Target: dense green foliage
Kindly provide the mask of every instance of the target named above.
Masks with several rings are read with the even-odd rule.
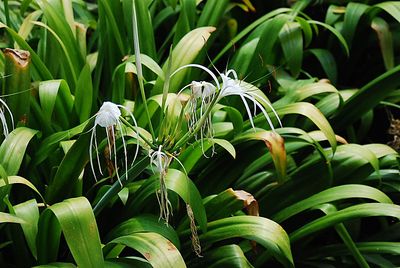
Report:
[[[3,130],[0,139],[0,267],[238,267],[397,267],[400,263],[400,178],[398,154],[400,125],[397,119],[400,99],[400,2],[298,0],[294,1],[220,0],[4,0],[0,4],[0,61],[1,82],[0,121]]]

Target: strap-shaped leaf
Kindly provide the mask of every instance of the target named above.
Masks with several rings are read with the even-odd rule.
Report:
[[[65,80],[50,80],[44,81],[39,84],[39,93],[40,103],[42,108],[42,112],[47,124],[52,124],[53,113],[57,113],[57,123],[65,129],[68,129],[71,123],[71,113],[73,109],[74,100],[69,87]]]
[[[107,235],[106,240],[109,241],[113,239],[117,238],[121,236],[126,236],[135,233],[148,232],[157,233],[168,239],[170,241],[179,249],[180,247],[180,242],[178,237],[174,229],[169,225],[168,226],[160,221],[158,217],[151,215],[140,215],[123,222],[117,226]]]
[[[178,170],[169,168],[165,180],[167,188],[173,191],[179,195],[186,203],[190,205],[193,211],[196,220],[200,226],[200,227],[205,233],[207,226],[207,219],[205,210],[200,193],[193,182],[186,176],[186,174]],[[135,196],[136,197],[129,201],[128,200],[127,211],[131,211],[139,209],[145,207],[145,202],[147,198],[154,194],[159,187],[159,182],[158,175],[155,175],[146,180],[146,182],[136,191]]]
[[[353,184],[349,184],[330,188],[294,204],[280,211],[271,218],[278,222],[281,222],[301,212],[321,204],[343,199],[356,198],[364,198],[373,200],[378,202],[385,203],[393,203],[388,196],[379,190],[375,188],[369,186]]]
[[[288,267],[294,267],[293,262],[288,235],[280,225],[266,218],[253,216],[237,216],[214,221],[209,223],[207,233],[203,234],[199,237],[203,247],[219,241],[237,237],[240,237],[256,241],[267,249],[283,264]]]
[[[8,175],[16,175],[19,170],[28,145],[30,141],[39,131],[31,129],[24,127],[19,127],[12,131],[8,136],[3,142],[0,147],[0,163],[4,168]]]
[[[310,103],[302,102],[296,102],[282,107],[276,108],[276,112],[282,117],[288,114],[299,114],[307,117],[324,133],[328,140],[334,152],[336,149],[336,139],[335,134],[329,122],[324,116],[315,106]]]
[[[242,249],[237,245],[231,244],[233,245],[225,245],[215,249],[208,251],[204,252],[204,256],[194,263],[193,267],[198,268],[206,267],[210,268],[227,267],[253,267],[244,254]]]
[[[19,223],[21,224],[26,222],[22,219],[14,215],[8,213],[0,212],[0,223]]]
[[[292,243],[311,234],[326,228],[345,221],[347,220],[361,218],[361,217],[382,216],[388,216],[398,218],[400,218],[400,206],[394,204],[374,203],[368,203],[356,205],[340,210],[335,213],[330,214],[317,219],[303,226],[297,230],[290,234],[290,239]]]
[[[57,234],[53,233],[53,229],[58,234],[57,228],[54,224],[59,224],[72,255],[76,263],[80,267],[103,267],[104,263],[101,247],[101,243],[95,218],[90,204],[86,198],[82,197],[68,199],[60,203],[55,204],[51,206],[42,214],[41,218],[46,218],[48,220],[41,219],[41,223],[47,222],[48,224],[40,224],[40,235],[38,251],[47,251],[45,244],[47,243],[48,238],[53,239],[53,236],[57,236]],[[49,220],[54,215],[57,220],[57,222]],[[43,228],[47,228],[47,230],[43,230]],[[44,250],[41,246],[45,247]]]
[[[37,249],[36,238],[38,230],[39,212],[37,201],[33,199],[17,205],[13,207],[15,212],[16,216],[24,220],[25,222],[20,224],[21,225],[26,241],[31,252],[34,257],[37,258]]]
[[[172,59],[172,65],[170,71],[171,74],[180,67],[188,64],[192,63],[201,50],[205,45],[212,32],[215,31],[215,27],[202,27],[195,29],[185,35],[176,46],[173,50],[171,55]],[[170,84],[170,91],[177,91],[180,89],[179,86],[188,70],[187,69],[179,72],[171,79]],[[152,92],[152,95],[160,94],[162,91],[162,79],[158,78]],[[163,69],[164,73],[166,73],[167,65],[169,64],[164,64]],[[168,63],[168,59],[165,61]]]
[[[148,261],[153,267],[158,268],[176,268],[187,267],[180,253],[174,245],[174,244],[162,236],[156,233],[135,233],[130,235],[120,237],[113,240],[110,243],[122,244],[134,249],[141,253]]]

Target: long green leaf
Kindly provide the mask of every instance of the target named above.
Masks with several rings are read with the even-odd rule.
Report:
[[[205,45],[211,34],[211,33],[215,31],[215,27],[202,27],[195,29],[185,35],[179,42],[173,50],[171,56],[170,54],[172,64],[170,69],[170,73],[172,73],[180,67],[189,64],[193,62],[200,52]],[[187,69],[181,71],[172,77],[170,81],[170,88],[169,92],[176,92],[180,90],[180,86],[184,77],[188,70]],[[156,95],[162,93],[162,82],[161,78],[158,78],[154,87],[151,95]],[[167,59],[163,67],[164,74],[166,72],[168,65],[169,59]]]
[[[378,202],[385,203],[393,203],[387,195],[375,188],[368,186],[363,185],[349,184],[350,185],[335,186],[337,187],[330,188],[303,200],[292,205],[280,211],[271,217],[277,222],[281,222],[301,212],[321,204],[343,199],[358,198],[364,198],[373,200]]]
[[[0,188],[9,185],[16,184],[20,184],[24,185],[28,187],[38,194],[44,202],[44,199],[41,194],[33,184],[28,180],[22,177],[18,176],[8,176],[5,181],[3,177],[3,179],[0,179]]]
[[[287,62],[292,75],[296,77],[299,75],[302,63],[303,55],[303,37],[301,29],[299,23],[293,22],[287,22],[280,32],[279,36],[281,43],[282,48]]]
[[[52,211],[56,217],[60,225],[69,248],[75,261],[79,267],[102,267],[104,264],[103,255],[101,249],[101,244],[95,218],[90,205],[87,199],[83,197],[68,199],[60,203],[55,204],[47,209]]]
[[[328,140],[334,152],[336,148],[336,138],[333,130],[331,126],[327,120],[319,110],[313,105],[309,103],[303,102],[296,102],[298,103],[293,103],[282,107],[276,108],[276,112],[282,117],[287,114],[298,114],[303,115],[307,117],[324,133]]]
[[[199,237],[203,247],[222,240],[233,238],[240,237],[255,241],[263,246],[267,249],[283,264],[288,267],[293,267],[293,261],[291,252],[289,239],[286,233],[282,227],[276,223],[265,218],[252,216],[236,216],[215,221],[208,223],[208,232],[199,236]]]
[[[25,221],[25,223],[21,223],[21,225],[26,241],[33,256],[37,259],[37,251],[36,238],[38,230],[39,212],[37,201],[33,199],[14,206],[15,215]]]
[[[168,268],[166,267],[176,268],[187,267],[181,255],[175,246],[168,240],[162,236],[156,233],[135,233],[129,235],[120,237],[113,240],[109,243],[114,243],[121,244],[125,245],[138,251],[146,258],[153,267],[158,268]]]
[[[247,268],[253,267],[249,261],[244,254],[241,248],[237,245],[225,245],[215,249],[213,249],[210,251],[204,252],[204,256],[194,263],[193,267],[199,267],[197,268],[206,267],[210,268],[227,267],[243,267],[241,268],[249,267]]]
[[[23,127],[21,127],[12,131],[8,136],[3,142],[0,147],[0,163],[4,168],[8,175],[16,175],[20,168],[23,159],[25,155],[25,152],[30,141],[39,131]]]
[[[51,204],[58,201],[62,200],[70,196],[72,190],[78,181],[78,179],[89,160],[90,140],[90,134],[87,133],[91,126],[88,124],[83,131],[85,134],[81,135],[76,141],[71,148],[64,157],[52,181],[49,185],[46,192],[46,200]]]
[[[75,93],[75,100],[74,105],[76,113],[79,117],[80,122],[82,123],[88,119],[89,119],[92,108],[92,104],[93,100],[92,98],[93,94],[93,89],[90,68],[87,63],[82,70],[78,79],[76,88]]]
[[[371,27],[376,33],[379,41],[381,52],[385,66],[386,70],[388,70],[394,67],[394,53],[393,46],[392,33],[391,33],[389,24],[384,20],[382,18],[376,17],[372,20]]]
[[[326,228],[336,224],[352,219],[356,219],[361,217],[382,216],[388,216],[398,218],[400,218],[400,206],[392,204],[374,203],[368,203],[366,204],[361,204],[352,206],[338,211],[338,212],[327,215],[317,219],[307,224],[290,234],[290,238],[291,242],[295,242],[309,235]]]
[[[0,212],[0,223],[17,223],[22,224],[26,222],[22,219],[14,215],[8,213]]]
[[[123,222],[117,226],[107,235],[106,240],[108,241],[122,236],[126,236],[134,233],[149,232],[156,233],[161,235],[171,241],[179,250],[180,246],[180,242],[178,237],[174,229],[170,225],[166,225],[162,222],[159,221],[158,217],[151,215],[141,215],[136,217],[135,217]]]

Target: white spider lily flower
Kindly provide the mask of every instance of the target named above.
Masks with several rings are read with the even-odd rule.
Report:
[[[263,97],[251,89],[256,87],[243,81],[238,79],[238,77],[235,71],[231,69],[224,74],[220,74],[222,81],[222,86],[218,96],[218,101],[224,97],[229,96],[235,95],[240,97],[244,105],[253,129],[255,128],[252,115],[247,100],[252,101],[254,105],[254,116],[256,113],[256,108],[260,109],[267,121],[271,129],[274,130],[274,126],[263,104],[269,107],[272,111],[277,119],[280,126],[283,126],[276,112],[270,103]],[[233,78],[228,75],[232,74]]]
[[[101,175],[103,175],[99,157],[98,146],[96,131],[97,125],[106,129],[107,143],[108,146],[109,160],[112,160],[112,150],[114,153],[114,158],[113,160],[117,178],[122,187],[122,184],[118,170],[117,163],[117,152],[115,140],[117,130],[121,133],[121,138],[123,146],[125,167],[126,181],[128,178],[128,163],[127,150],[126,143],[124,138],[122,125],[120,119],[121,113],[120,108],[126,109],[124,106],[115,104],[111,102],[104,102],[95,116],[95,122],[93,127],[91,131],[91,135],[89,153],[91,169],[94,176],[97,182],[97,179],[93,162],[93,157],[92,148],[94,147],[96,154],[97,162],[99,171]],[[136,151],[132,163],[134,162],[138,154],[139,146],[136,146]],[[134,123],[135,127],[137,127],[136,120],[130,112],[129,113]],[[136,132],[136,138],[138,138],[138,134]]]
[[[13,115],[11,111],[5,102],[1,99],[0,100],[0,121],[2,125],[3,131],[4,136],[7,137],[9,133],[9,129],[7,123],[6,117],[6,113],[7,111],[11,119],[11,125],[13,130],[14,128],[14,124]]]
[[[280,126],[282,126],[281,122],[276,112],[268,100],[259,93],[257,93],[256,87],[241,80],[239,80],[235,71],[231,69],[223,73],[219,73],[221,79],[221,83],[215,74],[210,70],[202,65],[194,64],[188,64],[177,69],[171,76],[175,74],[179,71],[185,68],[192,67],[201,69],[207,72],[212,78],[215,84],[215,85],[208,82],[199,82],[195,81],[181,89],[180,93],[185,89],[190,86],[191,90],[190,105],[189,109],[190,113],[189,124],[189,129],[192,130],[196,129],[200,131],[202,148],[204,154],[203,142],[204,138],[209,138],[212,143],[213,131],[211,119],[211,105],[215,105],[217,103],[223,98],[227,96],[239,96],[241,99],[244,105],[252,127],[255,129],[253,117],[254,117],[258,108],[260,110],[266,119],[271,129],[274,130],[274,126],[271,119],[268,114],[265,106],[269,107],[275,115]],[[248,101],[252,102],[254,106],[254,115],[252,115]],[[200,103],[200,112],[198,112],[198,103]],[[194,133],[196,140],[197,138],[197,133]],[[198,126],[199,122],[201,124],[200,129]],[[214,146],[213,150],[212,154],[214,154]]]

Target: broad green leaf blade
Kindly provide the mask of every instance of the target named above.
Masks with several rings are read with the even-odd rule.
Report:
[[[252,76],[248,79],[257,79],[266,74],[264,73],[269,70],[265,67],[269,64],[274,64],[276,56],[275,52],[280,32],[281,32],[288,20],[288,16],[280,15],[266,21],[253,31],[249,36],[245,42],[239,49],[232,61],[231,65],[236,71],[240,77],[250,75]],[[252,68],[255,66],[262,67],[260,68]]]
[[[171,61],[172,65],[169,71],[172,73],[180,67],[192,63],[197,56],[206,44],[207,41],[211,34],[211,33],[215,31],[215,27],[201,27],[196,29],[195,29],[185,35],[174,48],[170,57],[172,57]],[[169,92],[176,92],[180,90],[180,86],[184,77],[188,70],[187,69],[181,71],[172,77],[170,81],[170,88]],[[156,95],[162,93],[162,82],[161,78],[158,78],[154,87],[151,95]],[[163,67],[164,74],[166,73],[168,65],[169,59],[167,59]]]
[[[392,16],[393,18],[399,22],[400,22],[400,3],[397,1],[386,1],[375,5],[374,7],[377,7],[382,9]]]
[[[39,212],[37,201],[33,199],[14,206],[14,211],[16,216],[24,220],[26,223],[21,223],[21,227],[23,231],[26,241],[31,252],[33,256],[37,259],[37,251],[36,238],[38,230]]]
[[[186,203],[190,205],[193,211],[194,216],[200,227],[203,232],[207,232],[207,219],[204,206],[202,202],[201,196],[195,184],[188,178],[186,174],[178,170],[174,169],[169,169],[166,178],[166,182],[167,188],[177,193]]]
[[[86,198],[82,197],[68,199],[60,203],[55,204],[47,208],[52,211],[57,218],[63,232],[66,241],[74,259],[79,267],[102,267],[104,263],[100,239],[95,218],[90,204]]]
[[[73,54],[68,51],[68,49],[76,49],[76,51],[79,51],[79,48],[68,48],[68,43],[67,43],[51,28],[45,24],[41,22],[34,21],[32,23],[39,26],[44,28],[50,32],[52,34],[59,44],[64,52],[67,63],[68,68],[66,68],[71,75],[71,77],[68,81],[72,86],[74,88],[76,84],[77,80],[77,72],[76,68],[80,65],[76,62],[75,62],[73,57],[70,56],[75,54],[80,55],[80,53],[75,53]]]
[[[354,36],[357,29],[357,26],[363,14],[368,10],[369,6],[365,4],[360,3],[350,2],[346,7],[342,31],[341,31],[343,36],[346,40],[349,47],[351,47],[353,39]]]
[[[281,118],[285,115],[290,114],[299,114],[307,117],[324,133],[328,140],[334,152],[336,149],[336,139],[335,134],[330,124],[321,112],[315,106],[310,103],[302,102],[296,102],[298,103],[293,103],[282,107],[276,108],[276,111]]]
[[[84,134],[79,137],[64,157],[52,181],[49,185],[46,192],[46,198],[47,202],[51,204],[58,201],[62,200],[70,196],[72,190],[78,181],[78,179],[89,160],[89,156],[90,144],[90,136],[91,136],[88,132],[92,124],[87,124],[82,132],[86,134]]]
[[[151,215],[140,215],[123,222],[117,226],[107,235],[106,240],[109,241],[116,238],[123,236],[127,236],[135,233],[150,232],[159,234],[171,241],[179,250],[180,246],[180,242],[178,237],[174,229],[169,225],[168,226],[162,222],[160,222],[158,217]]]
[[[377,174],[379,174],[379,169],[380,171],[379,165],[379,161],[376,155],[366,147],[358,144],[345,144],[338,147],[336,152],[340,154],[340,153],[344,153],[349,155],[353,155],[354,157],[361,158],[367,161],[374,169]]]
[[[204,252],[204,256],[194,263],[193,267],[199,268],[204,267],[212,268],[225,267],[238,267],[244,268],[249,267],[247,268],[253,267],[249,261],[244,254],[241,248],[237,245],[231,244],[233,245],[226,245]]]
[[[41,10],[37,10],[33,12],[26,16],[18,31],[18,35],[25,40],[29,35],[34,25],[34,24],[31,23],[31,21],[36,21],[42,15],[42,11]],[[17,43],[15,43],[14,46],[18,49],[19,47]]]
[[[255,140],[260,140],[264,141],[272,157],[277,174],[277,179],[278,183],[283,183],[286,179],[286,175],[287,157],[285,147],[284,140],[281,135],[276,132],[272,131],[267,131],[258,129],[255,131],[249,130],[236,138],[233,142],[235,145],[244,141]]]
[[[11,132],[8,136],[3,142],[0,147],[0,163],[4,168],[8,175],[15,175],[18,173],[28,145],[30,141],[39,131],[31,129],[24,127],[19,127]]]
[[[175,169],[169,168],[165,180],[166,185],[168,189],[173,191],[179,195],[185,202],[185,203],[190,205],[193,211],[194,216],[202,231],[206,233],[207,223],[207,219],[205,210],[200,193],[193,182],[189,179],[185,173]],[[130,215],[129,212],[142,208],[146,205],[146,200],[152,195],[154,195],[156,190],[159,189],[159,180],[158,175],[154,175],[148,179],[143,184],[136,192],[135,196],[127,206],[128,215]]]
[[[230,0],[211,0],[207,1],[204,7],[203,11],[202,11],[197,24],[198,27],[211,26],[218,26],[218,25],[220,21],[223,17],[223,15],[226,11],[229,1]]]
[[[22,177],[18,176],[8,176],[6,180],[6,182],[4,179],[0,179],[0,188],[4,186],[15,184],[20,184],[24,185],[28,187],[34,191],[40,196],[43,201],[44,199],[41,194],[33,184],[28,180]]]
[[[302,63],[303,53],[303,37],[301,29],[300,24],[296,22],[287,22],[284,27],[280,30],[279,36],[282,48],[291,73],[295,78],[299,75]]]
[[[364,198],[373,200],[378,202],[385,203],[393,203],[388,196],[379,190],[375,188],[369,186],[353,184],[337,186],[336,187],[330,188],[298,202],[280,211],[271,217],[277,222],[281,222],[301,212],[321,204],[339,200],[343,199],[358,198]]]
[[[258,203],[254,196],[247,192],[242,190],[234,190],[230,188],[213,197],[209,197],[205,203],[205,207],[207,212],[207,216],[208,220],[215,220],[224,218],[234,214],[242,209],[246,209],[248,215],[255,216],[259,216]]]
[[[394,204],[374,203],[366,203],[352,206],[338,211],[338,212],[327,215],[317,219],[303,226],[297,230],[290,234],[290,238],[291,242],[295,242],[303,238],[316,232],[347,220],[353,219],[357,219],[362,217],[381,216],[387,216],[391,217],[400,218],[400,206]]]
[[[394,66],[394,53],[393,46],[392,33],[391,33],[389,24],[386,21],[379,17],[376,17],[372,20],[371,27],[376,33],[379,41],[381,52],[385,66],[386,70],[392,69]]]
[[[26,222],[22,219],[14,215],[8,213],[0,212],[0,223],[17,223],[22,224]]]
[[[204,158],[204,154],[213,147],[214,142],[219,145],[223,148],[235,158],[236,154],[235,150],[232,144],[226,140],[220,139],[213,139],[213,141],[206,139],[201,145],[201,141],[196,141],[193,145],[189,147],[180,155],[179,159],[182,163],[185,168],[186,172],[190,173],[190,172],[200,160]],[[177,163],[173,163],[171,167],[178,168],[181,166]],[[218,153],[218,148],[216,148],[216,149]]]
[[[327,29],[336,36],[343,48],[347,56],[349,55],[349,48],[347,43],[343,36],[340,33],[340,32],[331,26],[325,23],[318,21],[312,20],[307,21],[311,24],[314,24],[319,25]]]
[[[129,268],[133,267],[138,268],[152,268],[152,266],[146,259],[138,257],[134,257],[130,256],[125,258],[121,257],[112,259],[107,259],[105,262],[105,267],[112,268]]]
[[[336,84],[337,80],[337,67],[336,62],[334,57],[330,51],[326,49],[325,49],[316,48],[312,49],[307,50],[314,55],[317,58],[329,80],[334,84]]]
[[[74,102],[76,114],[77,114],[81,124],[89,118],[91,113],[92,107],[92,103],[93,89],[91,75],[90,68],[87,63],[82,70],[78,79],[78,80],[75,92],[75,102]]]
[[[83,132],[88,123],[89,122],[85,122],[71,129],[54,133],[43,140],[40,145],[34,156],[33,162],[34,160],[34,165],[38,165],[51,155],[51,151],[52,152],[58,148],[60,142],[68,140],[77,135]]]
[[[283,264],[288,267],[292,267],[294,266],[291,252],[289,239],[286,233],[282,227],[276,223],[268,219],[254,216],[237,216],[218,220],[208,223],[208,232],[199,236],[199,237],[203,247],[222,240],[233,238],[240,237],[255,241],[263,246],[267,249]]]
[[[255,21],[244,29],[231,40],[219,53],[215,58],[213,61],[214,64],[232,47],[237,43],[244,37],[257,27],[266,21],[280,14],[289,12],[292,10],[288,8],[279,8],[277,9],[272,11],[264,15]]]
[[[397,152],[391,147],[385,144],[367,144],[362,146],[366,148],[370,151],[374,153],[377,158],[380,158],[389,155],[398,155],[398,152]]]
[[[121,244],[125,245],[138,251],[146,258],[153,267],[158,268],[168,268],[166,267],[176,268],[187,267],[180,253],[174,245],[168,240],[162,236],[158,234],[154,233],[135,233],[130,235],[120,237],[113,240],[109,243],[114,243]]]
[[[236,158],[236,153],[235,149],[232,144],[228,141],[223,139],[213,139],[213,143],[214,142],[219,145],[223,148],[234,158]]]
[[[68,84],[63,80],[49,80],[40,82],[39,87],[39,97],[43,115],[48,125],[55,124],[64,129],[68,129],[73,121],[72,111],[73,111],[74,100],[72,95]],[[56,120],[52,119],[56,117]]]

